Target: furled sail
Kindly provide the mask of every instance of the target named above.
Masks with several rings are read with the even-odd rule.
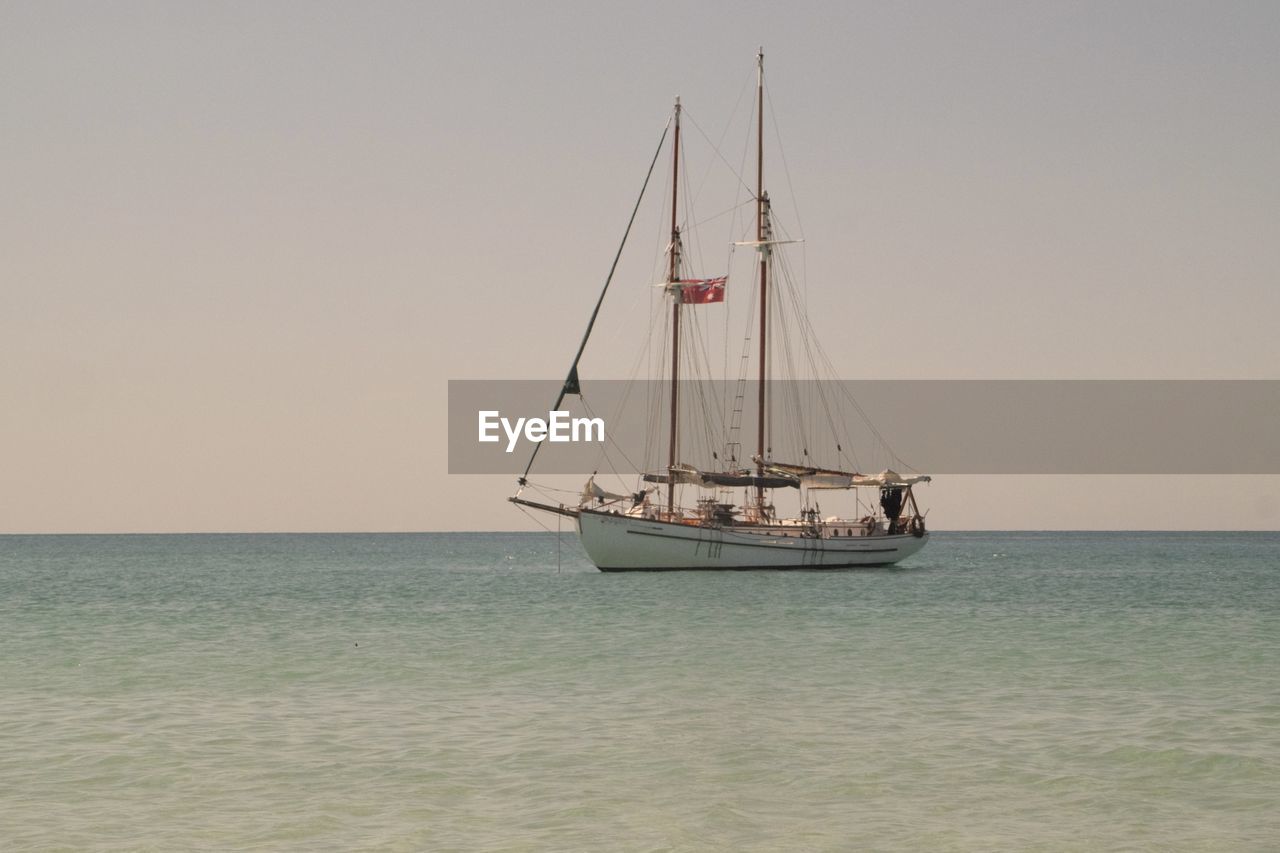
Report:
[[[905,487],[924,482],[931,482],[931,476],[919,474],[903,476],[889,468],[879,474],[862,476],[854,480],[853,486],[876,486],[880,487],[889,486]]]
[[[596,484],[593,476],[585,483],[581,496],[582,502],[585,504],[597,499],[603,501],[617,501],[626,500],[627,496],[616,494],[605,490]]]
[[[790,479],[792,485],[813,489],[845,489],[862,486],[867,487],[883,487],[888,486],[903,487],[922,482],[931,482],[929,475],[901,475],[891,469],[887,469],[878,474],[872,475],[775,462],[765,465],[765,473],[773,476]]]

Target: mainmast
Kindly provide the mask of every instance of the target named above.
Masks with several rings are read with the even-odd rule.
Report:
[[[758,383],[758,418],[757,469],[760,476],[764,476],[766,440],[765,428],[766,420],[767,342],[768,272],[770,248],[768,244],[768,200],[763,187],[763,112],[764,102],[763,79],[763,47],[758,52],[757,162],[757,236],[760,270],[759,368]],[[764,496],[764,485],[758,485],[756,491],[757,503],[763,518]]]
[[[680,237],[678,226],[678,207],[677,200],[679,179],[680,125],[681,104],[678,96],[675,101],[674,125],[672,198],[671,219],[671,242],[669,252],[668,289],[673,298],[672,315],[672,343],[671,398],[668,474],[668,497],[667,506],[668,514],[674,514],[675,481],[674,470],[677,463],[678,446],[678,423],[679,355],[682,288],[676,283],[679,279]]]

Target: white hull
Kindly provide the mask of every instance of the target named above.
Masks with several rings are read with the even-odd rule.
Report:
[[[578,528],[584,548],[594,564],[603,571],[795,569],[830,569],[893,564],[917,552],[927,543],[928,535],[883,535],[828,538],[801,536],[799,527],[791,530],[788,537],[786,528],[750,529],[700,527],[583,510],[578,517]]]

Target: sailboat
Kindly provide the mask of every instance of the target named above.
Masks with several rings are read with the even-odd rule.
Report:
[[[900,474],[888,467],[877,474],[811,464],[807,446],[799,463],[773,458],[774,436],[769,434],[773,378],[770,371],[771,295],[779,251],[790,241],[775,236],[769,196],[764,187],[764,50],[756,56],[756,187],[754,193],[754,239],[734,242],[757,253],[752,285],[758,285],[758,304],[750,303],[759,327],[748,330],[744,364],[755,332],[756,441],[750,467],[739,460],[739,451],[714,456],[721,470],[681,462],[681,324],[690,310],[725,300],[727,276],[685,277],[683,237],[677,206],[681,160],[681,104],[678,98],[667,130],[673,130],[670,241],[665,250],[663,290],[669,300],[670,360],[666,465],[656,470],[636,471],[637,488],[624,495],[608,492],[589,479],[576,505],[529,499],[524,493],[541,444],[535,446],[511,503],[573,519],[588,557],[602,571],[801,569],[841,569],[894,564],[920,551],[930,539],[913,488],[931,478],[920,473]],[[616,257],[553,410],[559,410],[567,396],[582,396],[578,367],[619,261]],[[822,516],[814,495],[832,490],[873,493],[872,501],[856,500],[861,512],[854,517]],[[784,518],[775,508],[774,494],[795,489],[802,496],[798,513]],[[683,491],[700,494],[694,507],[680,506]],[[652,174],[667,134],[666,130],[648,170]],[[743,411],[740,399],[734,415]]]

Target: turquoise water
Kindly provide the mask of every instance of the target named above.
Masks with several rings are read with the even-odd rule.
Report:
[[[773,850],[1276,850],[1280,834],[1280,534],[969,534],[944,532],[902,568],[835,573],[599,574],[566,534],[560,572],[554,534],[289,535],[0,537],[0,847],[7,849]]]

